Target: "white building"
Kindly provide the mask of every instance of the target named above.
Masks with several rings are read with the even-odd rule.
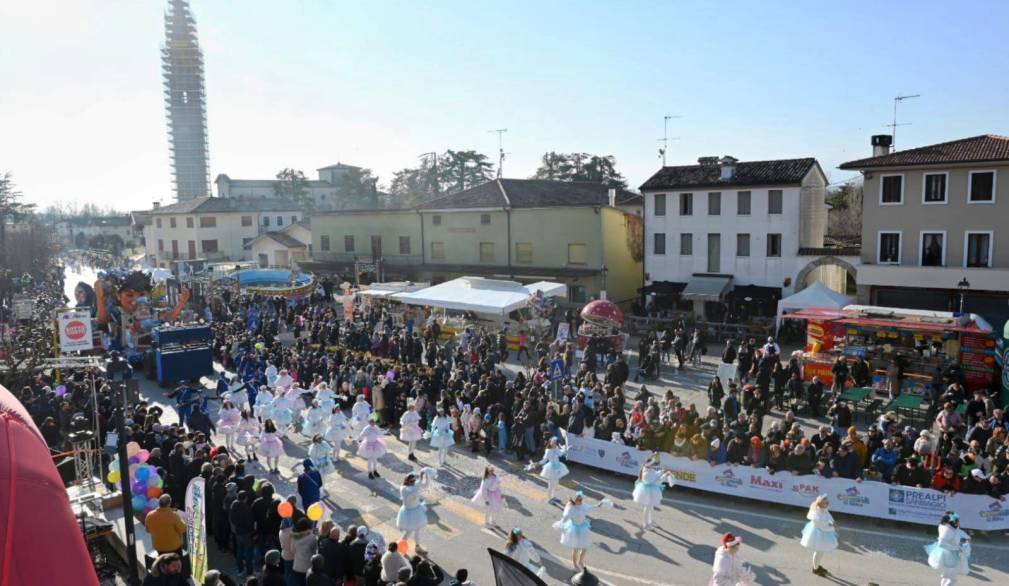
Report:
[[[151,222],[144,227],[146,258],[150,265],[170,269],[172,260],[205,259],[211,262],[249,260],[250,256],[246,246],[262,234],[272,231],[280,231],[302,221],[302,213],[294,203],[277,198],[251,198],[233,199],[209,197],[193,199],[165,206],[157,206],[150,211]]]
[[[306,180],[306,187],[310,195],[320,209],[335,208],[338,190],[338,184],[341,176],[351,170],[360,170],[355,166],[338,163],[318,169],[318,180]],[[226,174],[219,174],[215,180],[217,187],[217,195],[221,198],[276,198],[275,187],[276,179],[232,179]]]
[[[645,291],[663,297],[664,304],[689,309],[711,321],[722,321],[728,315],[772,314],[777,300],[804,287],[808,281],[825,279],[821,273],[837,272],[837,267],[811,267],[811,256],[822,255],[828,215],[825,200],[827,179],[815,158],[744,162],[727,157],[700,157],[698,165],[663,167],[640,187],[645,199]]]
[[[249,257],[261,267],[295,268],[299,262],[308,260],[311,249],[311,228],[305,221],[289,225],[280,231],[267,232],[249,242],[245,247],[249,252]]]

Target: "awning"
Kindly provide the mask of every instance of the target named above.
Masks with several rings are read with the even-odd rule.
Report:
[[[751,301],[755,301],[759,302],[772,300],[775,301],[781,299],[781,289],[777,287],[771,287],[751,285],[737,285],[728,293],[727,297],[731,298],[738,302],[747,302],[747,297]]]
[[[721,299],[727,289],[732,278],[731,276],[693,276],[681,294],[682,299],[701,301],[717,301]]]
[[[641,288],[638,291],[645,294],[668,295],[678,294],[682,293],[688,283],[665,281],[653,281],[652,283]]]

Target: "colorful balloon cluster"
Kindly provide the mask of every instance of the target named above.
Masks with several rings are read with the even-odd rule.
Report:
[[[158,507],[158,499],[163,493],[164,481],[159,475],[155,467],[147,463],[150,457],[149,451],[142,449],[137,442],[129,442],[127,446],[128,464],[128,472],[133,496],[131,501],[135,516],[141,521],[145,520],[146,515]],[[122,478],[122,473],[118,458],[109,463],[107,479],[111,484],[118,484]]]

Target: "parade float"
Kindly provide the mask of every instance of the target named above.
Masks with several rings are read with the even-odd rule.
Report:
[[[271,297],[280,296],[290,300],[297,300],[305,298],[311,295],[316,286],[314,276],[310,273],[280,269],[264,269],[254,268],[231,272],[220,278],[215,284],[225,287],[230,287],[242,294],[267,296]]]
[[[580,313],[582,322],[577,331],[579,349],[584,351],[593,339],[600,340],[615,352],[619,353],[623,351],[626,336],[622,330],[625,319],[623,313],[615,303],[605,300],[595,300],[584,306]]]

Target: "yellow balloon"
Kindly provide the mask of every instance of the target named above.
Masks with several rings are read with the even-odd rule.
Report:
[[[312,521],[319,521],[324,516],[325,512],[325,507],[321,503],[317,502],[309,506],[306,512],[307,517]]]
[[[114,484],[119,482],[121,478],[121,474],[117,469],[108,473],[107,479],[110,483]]]

